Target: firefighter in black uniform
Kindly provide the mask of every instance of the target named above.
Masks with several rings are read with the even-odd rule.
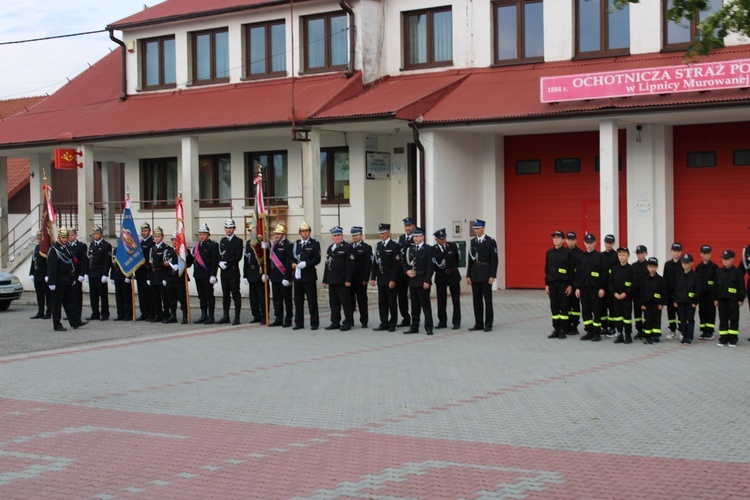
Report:
[[[245,245],[243,272],[243,284],[249,287],[249,300],[252,317],[249,323],[260,323],[262,324],[266,322],[266,303],[265,298],[266,294],[265,289],[268,278],[267,274],[268,262],[264,260],[264,250],[268,253],[268,246],[265,241],[261,241],[257,238],[249,238]]]
[[[701,332],[699,340],[713,340],[715,337],[716,306],[714,304],[713,294],[718,270],[719,266],[711,260],[712,252],[712,247],[709,245],[702,245],[700,251],[702,262],[696,266],[695,272],[701,277],[701,289],[698,306],[699,310],[699,328]]]
[[[590,233],[585,236],[584,241],[586,251],[579,255],[576,265],[575,279],[574,283],[577,297],[581,299],[581,312],[584,328],[587,333],[579,339],[581,340],[601,341],[601,323],[603,300],[607,286],[608,272],[605,262],[601,254],[596,248],[596,237]]]
[[[276,326],[291,327],[293,314],[292,310],[293,298],[291,284],[291,274],[292,244],[286,237],[286,231],[284,225],[278,223],[274,230],[274,240],[269,253],[269,279],[271,283],[275,321],[268,326]]]
[[[159,300],[154,293],[156,291],[149,285],[151,270],[151,250],[154,245],[154,240],[151,234],[151,226],[148,222],[142,224],[140,228],[141,232],[140,243],[144,257],[145,263],[135,271],[140,310],[140,315],[137,319],[137,321],[153,320],[156,316],[155,308],[154,304]]]
[[[739,331],[740,307],[744,301],[746,292],[744,270],[734,265],[735,252],[729,248],[722,253],[722,266],[717,273],[716,286],[714,290],[715,305],[718,309],[719,317],[719,346],[725,346],[736,347],[738,341]]]
[[[41,247],[42,231],[37,231],[36,235],[37,243],[34,249],[29,274],[29,279],[34,285],[36,294],[38,311],[35,316],[30,317],[30,319],[36,319],[40,318],[47,319],[51,318],[51,311],[50,292],[47,284],[45,280],[47,273],[47,257],[40,252]]]
[[[403,327],[410,327],[411,321],[409,310],[409,284],[410,280],[403,270],[403,266],[399,266],[400,275],[397,284],[397,288],[398,306],[402,320],[398,326]],[[416,221],[410,217],[403,218],[404,229],[404,233],[399,237],[398,242],[401,253],[401,263],[405,258],[405,253],[412,243],[413,232],[416,226]]]
[[[574,289],[569,298],[569,304],[570,310],[568,315],[570,323],[568,335],[579,335],[578,326],[580,324],[581,308],[580,300],[576,294]],[[575,232],[568,232],[566,236],[566,243],[573,256],[574,266],[583,252],[583,250],[577,246],[577,236]],[[573,281],[575,284],[575,268],[573,271]]]
[[[402,272],[401,259],[401,249],[398,243],[391,239],[390,224],[380,223],[378,229],[379,236],[381,241],[375,247],[370,278],[370,285],[378,287],[378,302],[380,323],[378,327],[372,329],[375,331],[384,331],[395,332],[397,321],[397,297],[398,293],[397,286]]]
[[[602,333],[612,338],[615,334],[615,327],[610,324],[612,314],[612,310],[615,306],[614,303],[615,299],[611,295],[608,290],[605,290],[605,297],[603,301],[602,326]],[[618,256],[617,252],[614,248],[615,238],[613,234],[609,234],[604,237],[604,242],[605,250],[601,252],[605,262],[608,272],[618,264]]]
[[[321,262],[321,250],[319,242],[311,237],[311,228],[304,220],[299,227],[300,238],[295,242],[292,249],[292,259],[294,305],[295,309],[294,324],[293,330],[298,330],[304,328],[304,303],[307,299],[311,330],[317,330],[319,326],[319,319],[317,293],[317,273],[316,266]]]
[[[438,322],[436,329],[447,328],[447,294],[449,289],[452,301],[452,329],[456,330],[460,328],[461,322],[460,293],[461,277],[459,267],[460,256],[458,247],[456,243],[447,241],[447,234],[444,228],[433,233],[437,243],[432,247],[432,261],[434,268],[434,277],[437,299],[437,310]]]
[[[473,303],[474,309],[475,325],[469,329],[473,331],[480,330],[487,332],[491,331],[494,319],[494,312],[492,302],[492,285],[496,278],[498,263],[498,251],[496,241],[485,234],[485,220],[475,220],[472,225],[476,236],[470,241],[469,250],[469,260],[467,272],[467,283],[472,286]]]
[[[666,338],[670,340],[675,338],[677,329],[679,328],[677,313],[677,309],[674,305],[673,295],[676,281],[677,278],[683,271],[680,259],[682,255],[682,247],[680,243],[673,243],[671,248],[672,254],[672,259],[668,261],[664,264],[663,275],[667,288],[668,299],[667,304],[668,327],[670,331]]]
[[[652,344],[660,342],[662,311],[667,299],[667,288],[664,278],[657,273],[658,269],[658,260],[652,257],[647,260],[647,267],[649,274],[643,281],[639,283],[640,293],[641,308],[644,312],[644,321],[643,330],[644,344]]]
[[[132,286],[131,279],[125,276],[116,260],[113,252],[112,264],[110,274],[110,280],[114,283],[115,292],[116,308],[117,314],[113,321],[129,321],[133,319]]]
[[[574,265],[572,253],[565,244],[563,231],[558,230],[551,234],[554,246],[547,251],[545,262],[545,291],[549,297],[553,329],[548,338],[566,339],[570,325],[569,316],[569,298],[572,294],[573,274]]]
[[[672,298],[674,305],[677,309],[681,334],[682,336],[681,344],[685,345],[689,345],[693,343],[695,320],[695,311],[698,304],[701,292],[701,278],[693,269],[693,257],[688,253],[684,253],[681,258],[681,264],[684,271],[675,279],[675,285],[674,294]]]
[[[240,325],[241,300],[240,287],[240,276],[239,263],[244,254],[243,249],[243,240],[234,234],[236,227],[235,221],[231,218],[225,221],[224,225],[226,236],[222,238],[219,244],[219,253],[220,257],[219,266],[222,270],[221,275],[221,283],[223,295],[223,317],[217,322],[220,324],[230,323],[229,314],[231,303],[233,300],[235,308],[235,313],[232,325]]]
[[[741,256],[742,260],[738,267],[741,268],[739,269],[750,276],[750,245],[746,245],[743,249]],[[750,285],[746,282],[746,288],[748,299],[750,299]],[[748,304],[750,308],[750,300],[748,300]],[[742,278],[744,279],[744,273]]]
[[[61,322],[61,307],[64,308],[71,327],[76,329],[88,323],[86,321],[82,321],[76,311],[76,297],[72,294],[73,283],[79,283],[74,261],[74,257],[68,244],[68,230],[63,227],[58,230],[58,241],[53,244],[48,253],[47,281],[52,297],[51,307],[54,331],[66,331]]]
[[[331,231],[333,242],[327,249],[324,273],[322,282],[324,287],[329,287],[329,300],[331,311],[331,324],[324,329],[328,330],[340,329],[342,331],[349,331],[353,325],[353,313],[350,289],[354,274],[355,258],[351,245],[343,239],[343,229],[336,225]],[[342,321],[342,308],[344,320]]]
[[[351,285],[352,305],[352,310],[359,310],[359,317],[360,323],[363,328],[367,328],[369,319],[367,288],[373,261],[373,251],[371,246],[362,240],[363,228],[358,226],[351,227],[352,243],[352,248],[355,259],[355,267]]]
[[[641,284],[649,275],[647,264],[647,247],[639,244],[636,248],[636,254],[637,260],[632,265],[635,275],[636,288],[633,299],[633,314],[634,312],[633,322],[637,332],[634,339],[643,339],[644,321],[644,312],[641,306],[643,302],[641,299],[642,289]]]
[[[112,260],[112,248],[111,244],[102,238],[102,228],[95,225],[92,231],[93,240],[90,244],[87,258],[88,260],[88,273],[85,277],[89,284],[92,313],[88,319],[93,320],[98,319],[102,321],[108,320],[110,315],[109,307],[108,286],[109,276]]]
[[[405,253],[406,260],[401,263],[409,279],[409,286],[411,302],[411,327],[403,333],[412,334],[419,332],[420,318],[420,311],[425,317],[425,330],[427,335],[433,335],[433,319],[430,296],[430,291],[433,273],[432,250],[430,246],[424,243],[424,229],[418,227],[413,230],[412,244]]]
[[[166,243],[163,240],[163,231],[161,227],[157,226],[154,230],[153,235],[154,244],[151,248],[149,261],[151,265],[149,277],[147,284],[151,287],[154,300],[154,316],[150,320],[151,323],[162,322],[165,316],[168,316],[169,312],[165,285],[162,283],[166,281],[166,276],[164,264],[165,260]]]
[[[83,284],[86,275],[88,271],[87,250],[87,245],[77,239],[77,229],[68,229],[69,236],[68,240],[68,244],[73,257],[73,262],[75,267],[76,281],[73,285],[72,292],[75,298],[75,308],[78,319],[82,318]]]
[[[210,239],[210,228],[204,223],[198,230],[198,241],[194,246],[192,253],[194,265],[193,272],[201,310],[201,316],[193,322],[196,324],[211,324],[215,323],[215,303],[214,286],[217,281],[216,274],[217,276],[219,265],[219,248],[218,243]]]
[[[173,234],[171,240],[172,246],[167,245],[165,252],[165,267],[166,285],[169,308],[169,315],[162,321],[165,323],[177,323],[177,319],[176,315],[178,301],[180,305],[182,313],[182,324],[188,324],[188,310],[186,292],[186,281],[189,281],[187,268],[191,267],[194,261],[192,253],[186,252],[184,267],[182,277],[180,274],[179,255],[175,246],[177,235]]]
[[[608,295],[612,297],[613,301],[612,309],[610,309],[610,328],[618,333],[614,343],[632,344],[632,321],[633,299],[637,289],[635,270],[629,262],[630,252],[627,247],[621,247],[617,249],[618,264],[610,269]]]

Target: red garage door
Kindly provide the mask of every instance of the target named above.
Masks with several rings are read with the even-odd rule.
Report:
[[[714,260],[721,265],[721,252],[728,247],[739,253],[745,245],[750,244],[750,205],[747,200],[750,187],[750,137],[748,133],[750,122],[674,127],[674,157],[675,239],[683,244],[686,251],[698,255],[701,244],[711,244],[714,248]]]
[[[511,288],[542,288],[544,284],[544,264],[545,252],[551,245],[550,233],[555,230],[574,231],[578,234],[579,246],[583,247],[583,235],[590,231],[600,239],[599,177],[598,172],[599,132],[577,133],[524,136],[510,136],[505,138],[506,287]],[[620,206],[620,234],[617,245],[626,244],[626,197],[624,153],[625,135],[622,131],[618,140],[622,165],[619,178]]]

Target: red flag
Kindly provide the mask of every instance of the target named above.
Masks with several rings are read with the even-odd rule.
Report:
[[[42,238],[40,244],[40,254],[45,257],[57,237],[56,222],[56,215],[51,200],[51,194],[52,190],[50,186],[45,183],[42,187],[43,193],[43,199],[42,206],[43,212],[41,228]]]
[[[184,211],[182,198],[178,195],[176,202],[176,231],[175,250],[178,255],[179,274],[181,277],[186,267],[186,243],[184,223]]]
[[[262,240],[266,240],[265,219],[265,212],[262,188],[262,176],[258,175],[254,180],[254,184],[256,185],[255,206],[256,222],[256,233],[258,238]]]

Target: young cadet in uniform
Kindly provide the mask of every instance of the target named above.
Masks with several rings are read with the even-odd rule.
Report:
[[[58,240],[51,247],[48,253],[47,281],[52,297],[51,309],[54,331],[68,331],[61,323],[61,307],[64,308],[71,327],[76,329],[88,323],[86,321],[82,321],[76,311],[76,297],[72,294],[73,283],[79,283],[71,250],[68,244],[68,230],[64,226],[58,230]]]
[[[203,224],[198,231],[198,241],[194,246],[192,253],[194,264],[193,273],[200,304],[201,314],[199,318],[192,323],[198,324],[215,324],[215,303],[214,286],[217,281],[216,274],[217,276],[219,265],[219,247],[217,242],[213,241],[210,237],[210,230],[207,224]]]
[[[640,291],[641,308],[644,312],[644,331],[643,329],[644,344],[651,344],[660,342],[662,311],[663,307],[666,303],[667,297],[667,290],[664,278],[658,274],[658,260],[652,257],[647,260],[647,267],[649,274],[639,285]]]
[[[158,299],[154,296],[154,291],[149,284],[151,271],[151,250],[154,245],[154,241],[149,223],[143,223],[140,228],[141,233],[140,243],[145,260],[144,265],[140,266],[135,272],[140,310],[140,315],[137,319],[137,321],[153,320],[156,315],[154,304]]]
[[[637,332],[634,339],[643,339],[644,319],[644,313],[641,307],[642,303],[641,296],[641,283],[650,275],[647,266],[647,247],[639,244],[636,248],[636,254],[637,260],[632,265],[635,275],[635,292],[633,298],[633,308],[634,316],[633,321]]]
[[[249,287],[249,300],[252,317],[249,323],[259,323],[263,324],[266,322],[265,283],[268,279],[267,272],[267,261],[264,261],[264,249],[268,252],[268,244],[264,241],[260,241],[257,237],[248,239],[245,246],[243,273],[242,283]]]
[[[45,279],[47,272],[47,258],[40,251],[41,247],[42,233],[39,229],[36,234],[37,243],[34,249],[29,274],[29,279],[34,285],[36,294],[38,311],[35,316],[30,317],[30,319],[36,319],[40,318],[47,319],[51,318],[51,306],[49,289]]]
[[[360,323],[363,328],[367,328],[369,319],[367,288],[371,270],[372,269],[373,253],[372,247],[362,240],[363,227],[353,226],[351,229],[352,241],[352,248],[355,259],[355,266],[351,289],[352,299],[352,310],[359,310],[359,317]]]
[[[397,283],[398,299],[398,306],[402,320],[398,326],[403,327],[410,327],[411,323],[411,319],[409,313],[409,285],[410,279],[405,273],[402,266],[400,266],[400,277]],[[410,217],[403,218],[404,230],[404,234],[399,236],[398,243],[400,247],[401,255],[401,262],[405,261],[405,254],[406,250],[412,244],[413,232],[416,226],[416,221]]]
[[[269,253],[269,279],[271,283],[275,320],[268,326],[275,326],[292,327],[292,308],[293,301],[291,283],[291,273],[292,245],[286,237],[285,227],[281,224],[277,224],[274,230],[274,240]]]
[[[425,330],[427,335],[433,335],[433,318],[430,297],[430,290],[433,272],[432,253],[430,246],[424,243],[424,229],[417,227],[412,233],[412,244],[405,253],[406,260],[402,264],[406,274],[409,278],[409,284],[411,303],[411,324],[409,329],[403,333],[412,334],[419,332],[420,318],[420,313],[424,313],[425,319]]]
[[[327,249],[324,273],[322,282],[324,287],[329,287],[329,300],[331,311],[331,324],[324,329],[329,330],[339,329],[343,331],[349,331],[353,325],[353,314],[350,289],[353,278],[355,263],[355,258],[350,244],[343,240],[343,228],[336,226],[330,230],[334,242]],[[341,322],[342,308],[344,317],[343,323]]]
[[[610,323],[615,299],[611,295],[608,290],[605,290],[605,298],[603,299],[602,326],[603,334],[609,337],[615,337],[615,328]],[[608,272],[618,264],[618,253],[614,248],[615,238],[613,234],[609,234],[604,237],[604,245],[605,249],[602,253],[606,266]]]
[[[672,299],[678,312],[680,330],[682,337],[681,344],[686,345],[692,344],[693,340],[695,321],[695,310],[698,304],[701,290],[701,277],[693,271],[693,256],[685,252],[680,258],[683,271],[676,279],[674,293]]]
[[[295,313],[293,330],[298,330],[304,328],[304,303],[307,299],[310,320],[311,330],[317,330],[319,326],[319,320],[317,294],[317,275],[316,266],[321,262],[321,249],[318,241],[310,237],[311,229],[309,225],[303,221],[299,228],[301,238],[294,243],[292,251],[292,269],[294,273],[294,288],[293,286]]]
[[[375,247],[371,273],[370,285],[378,287],[378,302],[380,323],[378,327],[372,329],[375,331],[385,331],[394,332],[397,324],[397,286],[402,272],[401,259],[401,250],[399,244],[391,239],[390,224],[380,223],[378,229],[379,236],[381,241]]]
[[[570,324],[568,315],[570,310],[568,300],[572,292],[574,262],[572,253],[565,244],[563,232],[558,230],[551,234],[554,246],[547,251],[545,261],[545,292],[549,296],[553,330],[548,339],[566,339]]]
[[[627,247],[621,247],[617,249],[618,264],[611,269],[609,275],[609,286],[608,295],[612,297],[613,303],[610,313],[610,328],[618,333],[614,343],[632,344],[632,320],[633,298],[636,288],[635,270],[628,262],[630,252]]]
[[[714,304],[713,294],[715,286],[716,278],[719,266],[711,260],[712,252],[712,247],[709,245],[702,245],[700,251],[702,262],[696,266],[695,272],[700,276],[701,288],[698,305],[699,318],[700,340],[711,340],[715,339],[716,306]]]
[[[114,283],[116,310],[117,314],[113,321],[129,321],[133,319],[132,288],[131,279],[125,276],[115,258],[113,253],[112,264],[110,274],[110,280]]]
[[[585,236],[584,241],[586,252],[580,254],[576,263],[575,282],[576,296],[581,299],[581,314],[586,334],[579,339],[581,340],[601,341],[601,317],[604,297],[607,286],[608,272],[602,255],[596,248],[596,237],[590,233]]]
[[[668,300],[667,305],[668,327],[670,332],[665,338],[670,341],[676,337],[676,332],[679,326],[677,315],[677,310],[674,305],[674,301],[672,297],[674,291],[676,279],[683,271],[680,259],[682,255],[682,244],[674,242],[671,247],[672,255],[672,259],[668,261],[664,264],[663,275],[667,288]]]
[[[223,317],[216,323],[225,324],[230,322],[229,313],[232,299],[235,307],[235,313],[232,325],[240,325],[241,300],[240,287],[240,276],[239,263],[243,256],[243,242],[235,233],[236,225],[234,219],[230,218],[225,221],[224,225],[226,236],[222,238],[219,244],[219,253],[220,257],[219,266],[222,269],[221,274],[221,283],[223,295]]]
[[[467,284],[471,285],[472,289],[475,323],[469,330],[475,331],[480,330],[487,332],[491,331],[494,319],[494,311],[492,303],[492,285],[496,278],[498,263],[497,245],[495,240],[485,234],[485,221],[476,219],[473,223],[475,237],[470,241],[469,250],[469,260],[467,272]]]
[[[102,238],[102,228],[99,226],[94,226],[92,233],[93,239],[89,247],[88,256],[88,273],[85,280],[89,283],[92,314],[88,319],[91,320],[99,319],[104,322],[109,319],[110,313],[109,309],[108,284],[112,260],[112,248],[111,244]],[[101,312],[99,306],[101,301]]]
[[[568,315],[569,317],[570,325],[568,335],[575,335],[579,334],[578,327],[580,320],[581,312],[580,300],[575,293],[575,287],[569,297],[569,301],[570,310]],[[577,246],[577,236],[575,232],[568,232],[566,236],[566,242],[568,249],[572,252],[574,266],[580,256],[583,252],[581,248]],[[575,269],[574,267],[572,280],[575,284]]]
[[[736,347],[738,341],[739,331],[740,307],[744,301],[746,292],[744,273],[742,269],[734,266],[735,252],[727,248],[722,255],[722,266],[717,273],[716,286],[714,290],[714,299],[719,315],[719,341],[718,346]]]
[[[153,235],[154,245],[152,246],[149,260],[151,264],[149,279],[147,282],[152,289],[152,295],[154,298],[154,315],[150,322],[154,323],[163,321],[164,317],[169,314],[169,309],[167,300],[166,289],[163,283],[165,281],[165,268],[164,266],[166,245],[163,240],[163,231],[161,227],[157,226],[154,230]]]
[[[190,281],[187,269],[192,266],[194,261],[192,253],[186,252],[185,268],[182,276],[180,276],[179,269],[179,256],[175,247],[177,234],[173,234],[171,240],[172,246],[167,245],[165,253],[166,282],[167,294],[169,306],[169,315],[162,321],[165,323],[177,323],[177,319],[176,315],[178,301],[182,312],[182,324],[188,324],[188,313],[186,293],[186,281]]]
[[[447,234],[444,228],[435,232],[436,243],[432,248],[432,262],[434,266],[434,271],[437,300],[437,308],[438,324],[435,329],[447,328],[447,294],[449,289],[452,301],[452,329],[457,330],[461,326],[460,289],[461,277],[459,267],[459,250],[456,243],[447,241]]]
[[[73,263],[75,267],[76,281],[73,285],[72,292],[75,298],[75,308],[78,318],[82,318],[82,309],[83,289],[82,285],[85,280],[88,268],[87,255],[87,245],[77,239],[77,229],[68,229],[69,236],[68,241],[68,245],[73,256]]]

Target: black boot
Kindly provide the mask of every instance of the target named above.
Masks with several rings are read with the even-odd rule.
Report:
[[[182,324],[188,324],[188,318],[187,311],[183,311],[182,320]]]
[[[206,325],[214,324],[215,323],[214,314],[214,308],[209,306],[208,311],[208,315],[204,323]]]
[[[237,309],[235,311],[234,321],[233,319],[232,325],[239,325],[240,323],[240,311],[241,310]]]
[[[206,322],[207,318],[206,314],[206,310],[207,309],[203,308],[201,310],[201,315],[198,319],[193,322],[196,324],[201,324]]]
[[[224,311],[222,318],[216,323],[221,324],[226,324],[230,323],[229,316],[229,310],[227,307]]]
[[[624,343],[624,338],[622,333],[618,334],[613,343],[617,344]]]
[[[168,319],[166,319],[165,318],[164,323],[177,323],[178,321],[176,317],[176,309],[174,309],[168,317]]]
[[[625,344],[629,344],[633,343],[633,340],[631,336],[631,333],[625,333],[625,337],[624,342]]]

